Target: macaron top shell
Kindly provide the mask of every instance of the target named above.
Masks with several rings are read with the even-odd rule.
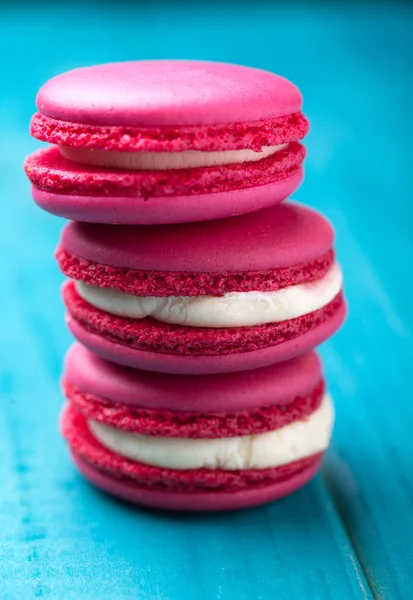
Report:
[[[311,352],[286,362],[271,366],[243,372],[208,375],[175,375],[143,371],[120,366],[98,357],[79,344],[75,344],[69,351],[66,358],[65,376],[68,382],[82,391],[113,402],[139,407],[162,410],[186,411],[199,413],[246,410],[272,405],[287,405],[298,396],[309,394],[322,379],[321,364],[316,353]]]
[[[302,99],[299,91],[291,82],[273,73],[237,65],[196,61],[169,60],[165,61],[141,61],[107,64],[70,71],[52,79],[41,88],[37,97],[38,112],[31,121],[31,133],[36,138],[50,143],[72,147],[120,151],[180,152],[187,150],[212,151],[216,150],[249,149],[259,152],[266,146],[272,146],[302,139],[308,131],[309,123],[301,111]]]
[[[167,126],[207,125],[269,119],[300,111],[302,104],[300,92],[290,81],[276,74],[253,68],[232,64],[177,60],[161,60],[157,61],[138,61],[106,64],[72,70],[51,79],[40,89],[36,101],[38,109],[42,114],[55,119],[93,125],[153,127]]]
[[[61,247],[67,252],[81,258],[104,265],[140,270],[205,273],[257,271],[295,266],[315,260],[331,250],[334,242],[334,232],[328,221],[318,213],[295,203],[287,202],[280,205],[252,213],[218,221],[159,226],[115,226],[73,222],[67,225],[62,234]]]

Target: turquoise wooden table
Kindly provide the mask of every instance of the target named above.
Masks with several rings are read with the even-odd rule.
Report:
[[[413,133],[411,76],[413,13],[407,2],[331,8],[327,3],[276,6],[259,2],[203,5],[137,3],[135,8],[118,2],[111,4],[64,4],[0,6],[1,83],[0,88],[0,186],[2,209],[0,224],[1,287],[0,414],[0,600],[58,599],[147,600],[227,600],[412,599],[413,595],[413,505],[412,298],[413,224],[411,148]],[[43,213],[32,204],[22,167],[23,157],[39,145],[27,135],[37,89],[48,77],[77,66],[117,60],[166,57],[199,58],[243,63],[276,71],[294,80],[304,92],[306,112],[312,121],[306,179],[296,198],[327,213],[337,229],[337,247],[344,269],[351,312],[345,328],[322,348],[327,377],[338,411],[333,443],[320,476],[293,497],[265,507],[233,514],[204,516],[165,514],[135,509],[96,492],[74,471],[56,426],[62,400],[58,385],[63,355],[70,342],[59,296],[60,275],[52,257],[62,222]]]

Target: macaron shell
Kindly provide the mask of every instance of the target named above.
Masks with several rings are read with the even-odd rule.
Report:
[[[26,158],[25,169],[31,182],[40,189],[54,193],[94,196],[108,196],[108,202],[112,196],[122,196],[134,198],[144,198],[147,202],[156,197],[170,198],[179,195],[189,195],[208,194],[231,191],[269,184],[283,179],[293,173],[301,164],[305,156],[305,147],[296,142],[292,142],[285,148],[261,160],[203,167],[182,168],[162,170],[133,170],[102,167],[77,163],[64,157],[56,146],[39,150]]]
[[[36,99],[37,107],[42,114],[61,120],[94,125],[162,126],[209,125],[271,118],[296,112],[301,109],[302,99],[299,91],[293,84],[284,78],[267,71],[236,65],[198,61],[161,60],[157,61],[137,61],[106,64],[72,70],[51,79],[40,90]]]
[[[165,226],[160,225],[144,226],[117,226],[72,222],[63,229],[61,245],[69,253],[100,264],[131,269],[162,271],[204,272],[221,273],[229,271],[256,271],[289,267],[309,262],[322,256],[333,248],[334,232],[329,222],[318,212],[292,202],[284,203],[249,214],[208,222],[188,223]]]
[[[166,198],[154,197],[149,202],[143,197],[137,198],[114,196],[86,196],[51,193],[32,186],[32,197],[39,207],[50,213],[70,220],[94,223],[130,225],[159,225],[205,221],[230,217],[259,210],[279,203],[297,190],[303,179],[303,169],[299,166],[291,175],[273,183],[232,191],[184,196],[180,195]]]
[[[141,487],[131,481],[116,478],[97,469],[81,458],[72,448],[71,453],[74,463],[85,478],[93,485],[105,492],[132,503],[156,509],[194,512],[198,511],[209,512],[242,509],[260,505],[277,500],[294,492],[309,482],[320,468],[322,457],[317,457],[311,465],[304,470],[286,480],[268,485],[232,492],[202,492],[192,493],[150,490]]]
[[[179,405],[173,410],[163,410],[129,406],[116,401],[110,401],[81,390],[64,378],[62,388],[64,395],[74,409],[84,417],[114,428],[150,436],[211,439],[260,434],[282,428],[298,420],[305,420],[322,405],[325,389],[322,379],[309,393],[297,396],[286,405],[269,405],[229,413],[224,405],[217,411],[213,413],[206,403],[203,408],[204,412],[184,412]]]
[[[128,269],[96,263],[69,253],[59,244],[55,254],[56,259],[63,274],[69,279],[82,281],[88,284],[102,288],[111,288],[129,294],[137,296],[222,296],[228,293],[237,292],[261,292],[276,291],[286,287],[318,280],[325,276],[334,262],[335,254],[333,249],[309,262],[276,269],[271,269],[259,271],[226,271],[211,273],[205,272],[165,271]]]
[[[37,151],[25,160],[25,170],[33,186],[33,198],[45,209],[60,216],[101,223],[150,224],[187,221],[226,217],[276,204],[295,191],[302,179],[301,165],[305,154],[305,148],[294,141],[285,149],[261,161],[211,167],[154,171],[133,171],[95,167],[78,164],[63,157],[55,146]]]
[[[344,300],[340,291],[326,306],[292,319],[248,327],[200,327],[169,324],[149,317],[142,319],[132,319],[115,315],[97,308],[83,299],[78,293],[73,282],[68,282],[63,287],[62,293],[64,302],[71,316],[81,324],[85,329],[117,344],[144,351],[186,356],[205,356],[216,355],[223,356],[240,352],[249,352],[275,345],[281,345],[287,341],[297,338],[331,318]]]
[[[152,409],[196,412],[233,411],[248,410],[270,405],[287,405],[300,395],[306,395],[318,384],[322,376],[320,360],[315,352],[310,352],[300,357],[284,363],[241,373],[193,376],[169,375],[131,369],[103,360],[79,344],[74,344],[67,354],[65,361],[65,376],[69,382],[83,391],[113,402]]]
[[[331,317],[325,320],[305,333],[277,345],[248,352],[240,352],[218,356],[217,355],[203,356],[179,355],[165,354],[134,349],[124,345],[110,341],[102,336],[86,330],[78,321],[67,315],[67,324],[73,336],[90,350],[103,358],[119,364],[139,369],[164,373],[179,374],[208,374],[229,373],[265,367],[275,363],[282,362],[301,355],[319,345],[337,331],[344,321],[346,313],[346,306],[343,300]]]

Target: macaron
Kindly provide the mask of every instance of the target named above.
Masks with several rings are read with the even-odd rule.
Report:
[[[313,351],[284,363],[242,373],[189,376],[161,374],[130,369],[102,360],[77,343],[69,352],[66,361],[63,389],[68,402],[62,415],[61,427],[77,467],[90,482],[105,491],[128,501],[156,508],[197,511],[211,511],[244,508],[271,501],[291,493],[306,483],[316,472],[329,442],[333,423],[333,407],[326,392],[319,358]]]
[[[31,121],[31,133],[35,138],[54,145],[35,153],[26,159],[25,170],[33,186],[33,197],[40,207],[56,215],[79,221],[115,224],[164,224],[216,219],[254,211],[280,202],[296,190],[303,177],[302,164],[306,151],[299,142],[308,132],[308,122],[302,112],[302,98],[298,89],[286,79],[276,74],[245,66],[197,61],[161,60],[115,63],[77,69],[55,76],[40,89],[36,100],[38,111]]]
[[[344,320],[345,308],[342,291],[342,276],[333,251],[334,234],[329,222],[315,211],[292,202],[285,203],[249,214],[211,222],[157,226],[114,226],[73,222],[65,227],[56,256],[62,271],[71,280],[64,285],[63,296],[68,313],[67,323],[74,336],[88,348],[106,359],[140,369],[176,374],[201,374],[231,372],[253,369],[290,359],[318,345],[335,332]]]

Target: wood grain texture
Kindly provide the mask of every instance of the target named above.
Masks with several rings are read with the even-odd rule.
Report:
[[[10,600],[38,598],[80,600],[101,596],[102,600],[282,599],[408,599],[413,588],[413,482],[411,462],[413,454],[413,409],[410,386],[413,369],[411,267],[413,260],[413,225],[411,159],[412,120],[405,117],[411,107],[412,11],[408,4],[331,8],[326,3],[276,7],[264,2],[199,6],[189,11],[187,4],[144,6],[97,4],[86,9],[77,4],[0,7],[0,50],[3,60],[0,93],[0,187],[3,212],[0,227],[2,342],[0,346],[0,599]],[[72,67],[107,61],[166,56],[232,61],[267,68],[288,76],[301,87],[312,128],[308,143],[307,178],[296,199],[319,208],[331,218],[337,230],[337,248],[344,268],[351,311],[346,328],[322,348],[327,377],[338,408],[333,446],[319,478],[290,498],[263,508],[226,515],[185,516],[138,510],[97,493],[74,471],[56,427],[61,401],[58,385],[63,355],[70,342],[59,297],[60,275],[52,256],[63,223],[34,207],[22,167],[23,157],[39,145],[27,135],[37,89],[49,77]]]

